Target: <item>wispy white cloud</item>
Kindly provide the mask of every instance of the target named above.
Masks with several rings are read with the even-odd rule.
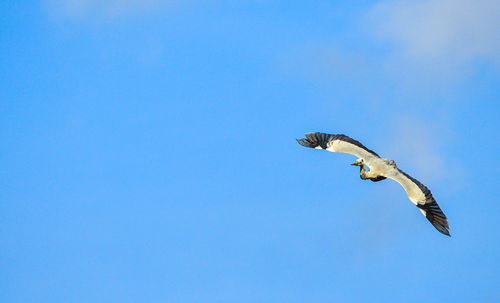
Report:
[[[500,2],[489,0],[437,0],[407,1],[383,0],[360,11],[355,18],[328,41],[308,41],[280,59],[288,72],[301,74],[311,80],[329,85],[343,83],[357,88],[357,93],[361,93],[369,100],[381,100],[387,105],[392,100],[406,100],[406,104],[413,107],[426,103],[454,103],[458,99],[456,87],[466,81],[486,65],[500,66]],[[356,43],[350,43],[348,39],[338,37],[357,37]]]
[[[401,169],[427,184],[436,182],[449,184],[447,191],[453,191],[458,190],[463,185],[465,176],[464,169],[460,162],[446,146],[453,140],[454,135],[447,118],[445,117],[438,121],[433,122],[406,115],[401,115],[394,120],[392,130],[386,140],[389,152],[392,158],[396,160]]]
[[[420,121],[412,117],[406,116],[401,116],[394,121],[392,133],[390,137],[391,143],[389,144],[392,156],[403,160],[414,168],[417,174],[427,179],[437,179],[443,176],[445,169],[445,162],[442,150],[442,144],[439,138],[446,140],[446,135],[444,135],[441,125],[434,125]],[[435,135],[439,129],[440,137]]]
[[[500,62],[500,2],[493,0],[435,0],[413,1],[396,1],[390,0],[381,2],[372,8],[369,14],[370,18],[369,27],[372,34],[386,42],[391,42],[395,47],[394,53],[400,55],[406,59],[422,62],[453,65],[466,63],[478,59]]]

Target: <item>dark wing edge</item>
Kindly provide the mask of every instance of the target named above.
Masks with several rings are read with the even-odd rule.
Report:
[[[426,217],[429,221],[437,230],[443,234],[451,237],[449,230],[449,224],[446,216],[437,203],[429,189],[419,181],[400,170],[399,171],[417,185],[424,194],[425,196],[425,204],[417,203],[417,207],[422,210],[423,210]]]
[[[320,147],[325,150],[328,147],[327,144],[328,143],[335,140],[340,140],[355,145],[376,156],[381,157],[377,153],[367,148],[363,144],[356,140],[346,135],[342,134],[329,134],[318,132],[313,133],[305,133],[306,138],[298,139],[297,140],[298,143],[303,146],[313,148]]]
[[[443,234],[451,237],[449,230],[449,224],[446,217],[440,208],[436,201],[431,201],[424,204],[417,204],[417,207],[425,211],[425,215],[428,220],[437,230]]]

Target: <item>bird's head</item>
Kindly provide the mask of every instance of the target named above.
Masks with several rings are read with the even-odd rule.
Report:
[[[357,159],[355,162],[351,163],[351,165],[356,166],[363,166],[364,164],[364,163],[363,159]]]

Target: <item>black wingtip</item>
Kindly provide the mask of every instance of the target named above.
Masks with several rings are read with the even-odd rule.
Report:
[[[451,237],[451,235],[449,231],[449,224],[446,218],[442,218],[438,216],[433,215],[427,212],[426,216],[427,218],[434,227],[441,233],[447,236]]]
[[[315,148],[320,145],[320,142],[318,142],[318,138],[315,135],[319,133],[307,133],[305,134],[306,138],[297,139],[297,141],[300,145],[311,148]]]
[[[441,233],[447,236],[451,237],[449,230],[449,223],[445,215],[441,209],[432,196],[430,192],[426,187],[422,185],[423,189],[428,192],[427,195],[428,201],[424,204],[417,204],[416,206],[422,210],[425,216],[432,225]]]
[[[439,227],[435,225],[434,226],[438,231],[444,235],[450,237],[451,239],[451,235],[450,232],[447,228],[443,226],[439,226]]]
[[[305,147],[313,148],[316,147],[312,145],[315,145],[307,139],[302,138],[300,139],[296,139],[297,142],[301,145]]]
[[[435,225],[434,225],[438,231],[445,235],[449,237],[451,237],[451,235],[448,229],[446,228],[439,228]]]
[[[326,149],[327,148],[327,144],[331,139],[333,135],[330,135],[318,132],[314,132],[316,133],[307,133],[305,134],[306,138],[298,139],[297,140],[300,145],[311,148],[317,148],[318,146],[322,148],[322,149]]]

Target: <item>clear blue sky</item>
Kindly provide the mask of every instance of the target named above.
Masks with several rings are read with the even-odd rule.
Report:
[[[0,302],[180,302],[500,302],[500,205],[498,195],[500,108],[500,5],[494,1],[435,1],[411,2],[371,1],[232,1],[44,0],[0,2]],[[385,157],[396,160],[401,168],[428,186],[451,222],[451,239],[437,232],[408,199],[400,185],[390,180],[377,183],[360,181],[358,169],[348,165],[355,157],[305,149],[294,140],[311,131],[348,134]]]

